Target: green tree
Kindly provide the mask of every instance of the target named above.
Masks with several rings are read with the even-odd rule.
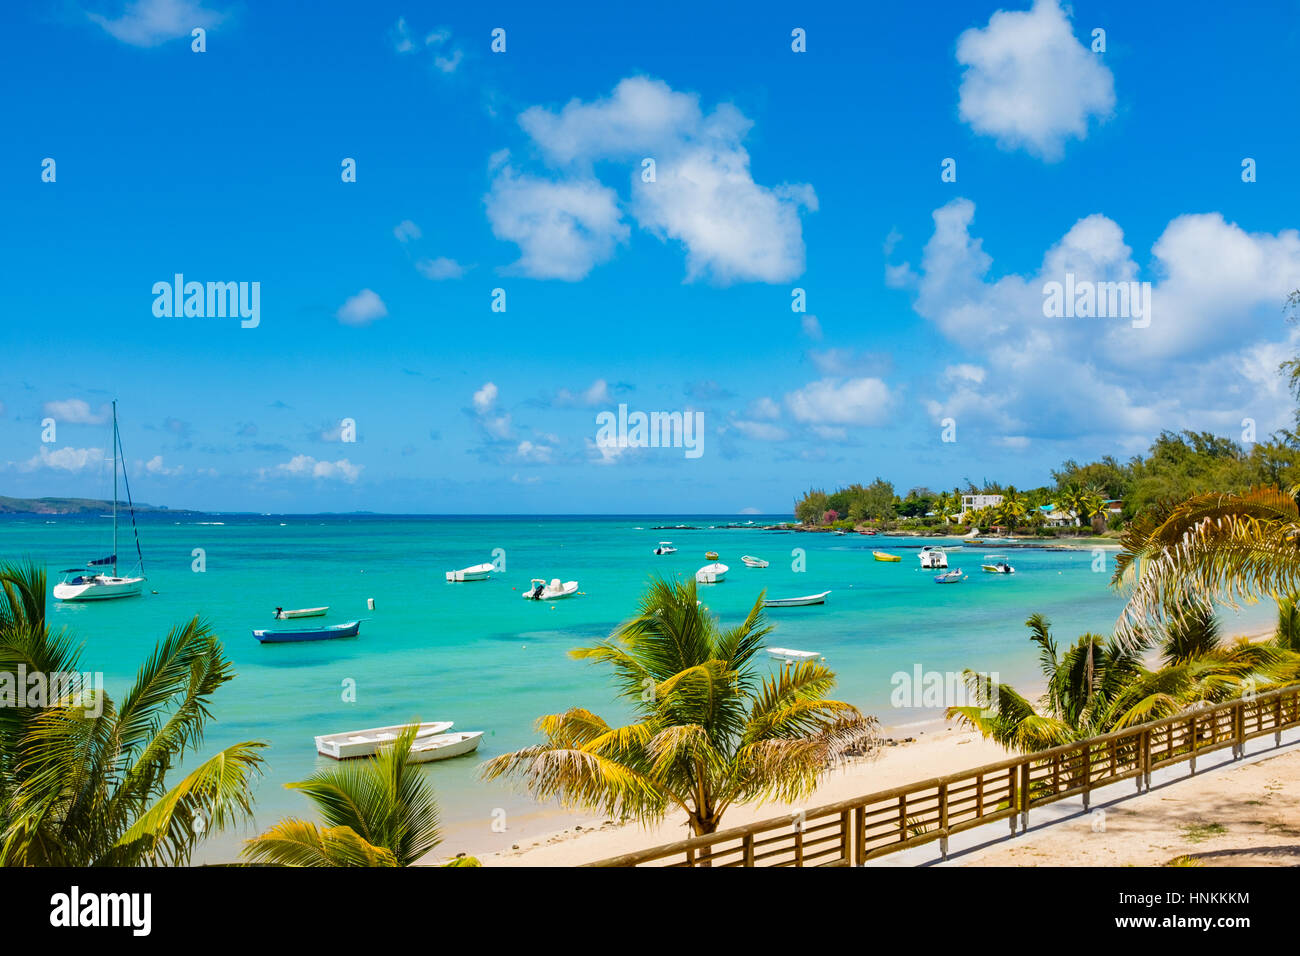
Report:
[[[562,802],[652,823],[672,811],[683,813],[696,835],[716,832],[726,810],[734,804],[773,799],[793,802],[811,795],[822,773],[849,754],[876,743],[876,722],[850,705],[826,696],[834,683],[834,673],[813,661],[784,668],[776,676],[758,677],[754,661],[769,631],[759,597],[743,623],[725,630],[698,602],[695,584],[654,579],[642,599],[639,613],[599,644],[574,651],[574,656],[611,666],[621,696],[633,707],[632,723],[615,727],[588,710],[577,708],[539,718],[537,725],[546,742],[494,758],[483,767],[486,778],[517,777],[538,800],[559,798]]]

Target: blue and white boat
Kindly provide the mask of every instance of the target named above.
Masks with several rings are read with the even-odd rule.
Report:
[[[272,630],[268,629],[253,629],[252,634],[259,642],[266,643],[299,642],[316,641],[342,638],[357,637],[359,630],[360,620],[317,628]]]
[[[934,582],[939,584],[958,583],[964,579],[964,574],[959,568],[934,577]]]

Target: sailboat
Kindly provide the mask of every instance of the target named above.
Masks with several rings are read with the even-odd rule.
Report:
[[[116,400],[113,404],[113,429],[112,434],[114,471],[113,518],[113,549],[109,556],[89,561],[85,568],[73,568],[62,571],[63,579],[53,588],[53,596],[59,601],[93,601],[138,596],[146,579],[143,575],[143,560],[121,445],[116,410]],[[138,559],[135,566],[140,576],[121,576],[118,572],[118,470],[120,460]]]

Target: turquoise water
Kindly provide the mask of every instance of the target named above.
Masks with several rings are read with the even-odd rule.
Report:
[[[972,576],[962,584],[939,586],[919,566],[916,549],[928,539],[769,532],[753,529],[706,529],[735,518],[587,517],[193,516],[143,516],[140,529],[151,595],[100,604],[50,604],[50,622],[72,629],[84,642],[82,668],[104,672],[108,693],[119,698],[141,662],[170,627],[198,613],[215,625],[239,676],[216,695],[207,750],[248,738],[268,741],[268,771],[257,788],[258,825],[309,812],[304,800],[281,785],[307,776],[318,764],[312,738],[317,734],[422,719],[453,719],[458,729],[487,731],[477,755],[429,766],[448,826],[487,830],[496,809],[515,816],[538,810],[530,798],[503,784],[481,782],[476,774],[480,760],[535,742],[535,717],[580,704],[614,721],[626,715],[601,668],[568,658],[568,649],[602,638],[632,611],[651,573],[692,575],[712,548],[732,568],[724,584],[699,587],[704,603],[726,623],[740,621],[764,586],[773,598],[833,590],[826,606],[773,610],[771,645],[819,651],[839,676],[838,695],[896,727],[933,716],[934,710],[891,707],[894,672],[981,670],[1013,683],[1035,681],[1038,668],[1022,622],[1033,611],[1048,615],[1062,644],[1086,630],[1107,631],[1122,603],[1108,588],[1111,554],[1099,574],[1090,551],[1008,550],[1019,573],[1011,577],[980,574],[979,558],[995,546],[977,546],[949,556]],[[0,557],[34,556],[56,570],[108,552],[107,520],[25,517],[0,520]],[[299,645],[260,645],[250,628],[273,626],[273,608],[331,605],[330,623],[364,617],[360,638]],[[533,577],[578,580],[583,595],[551,604],[521,601],[520,593]],[[485,582],[447,584],[444,571],[488,561],[502,548],[507,570]],[[651,554],[660,539],[671,539],[681,550],[670,557]],[[873,547],[903,555],[898,565],[873,561]],[[767,558],[769,569],[746,569],[741,554]],[[191,571],[195,548],[205,549],[206,572]],[[804,549],[807,570],[793,571],[792,549]],[[703,529],[660,531],[653,526],[681,522]],[[355,681],[356,702],[343,701],[347,681]]]

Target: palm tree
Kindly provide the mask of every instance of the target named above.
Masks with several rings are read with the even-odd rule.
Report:
[[[0,866],[185,865],[202,836],[251,817],[251,779],[261,771],[260,742],[235,743],[196,765],[175,786],[167,786],[167,775],[184,757],[200,749],[213,693],[235,675],[210,627],[197,618],[171,631],[141,668],[119,706],[100,690],[61,683],[56,676],[82,673],[71,635],[49,633],[45,617],[46,576],[42,569],[31,563],[0,565],[0,672],[43,673],[49,686],[58,688],[44,707],[0,707]]]
[[[826,697],[835,680],[832,671],[814,662],[785,667],[776,675],[759,679],[753,660],[771,629],[764,619],[761,594],[743,623],[725,630],[697,601],[696,584],[655,578],[643,596],[638,615],[618,627],[607,641],[571,652],[575,657],[611,665],[622,697],[634,706],[634,722],[616,728],[589,710],[578,708],[540,718],[536,725],[547,741],[493,759],[483,766],[486,778],[517,777],[540,801],[557,797],[566,804],[593,808],[646,823],[662,820],[669,811],[683,812],[695,835],[713,833],[732,804],[773,799],[791,802],[812,794],[822,773],[852,753],[875,745],[877,723],[849,704]]]
[[[1274,487],[1259,487],[1240,494],[1202,493],[1177,503],[1152,506],[1137,515],[1122,537],[1112,584],[1131,589],[1129,599],[1116,625],[1117,638],[1134,643],[1149,621],[1162,619],[1170,608],[1182,608],[1192,600],[1216,599],[1234,607],[1264,598],[1287,599],[1300,592],[1300,512],[1296,498],[1299,488],[1286,493]]]
[[[293,818],[282,820],[265,833],[246,842],[242,855],[252,862],[288,866],[350,866],[395,867],[412,865],[440,843],[439,813],[432,787],[417,766],[407,761],[420,722],[416,719],[388,746],[372,757],[349,761],[317,772],[305,781],[287,784],[290,789],[301,790],[318,809],[327,826]],[[458,857],[453,866],[478,866],[478,860]]]
[[[1174,714],[1197,703],[1228,700],[1257,685],[1257,676],[1268,680],[1287,659],[1274,648],[1243,641],[1228,645],[1223,641],[1212,607],[1201,601],[1172,616],[1163,632],[1147,631],[1136,646],[1094,634],[1083,634],[1064,654],[1060,654],[1046,618],[1036,613],[1026,621],[1031,641],[1039,647],[1040,666],[1048,687],[1037,707],[1008,685],[994,687],[987,677],[967,671],[966,680],[975,704],[949,708],[947,715],[1007,748],[1028,753],[1099,735]],[[1159,655],[1161,667],[1148,670],[1142,658],[1149,651]]]

